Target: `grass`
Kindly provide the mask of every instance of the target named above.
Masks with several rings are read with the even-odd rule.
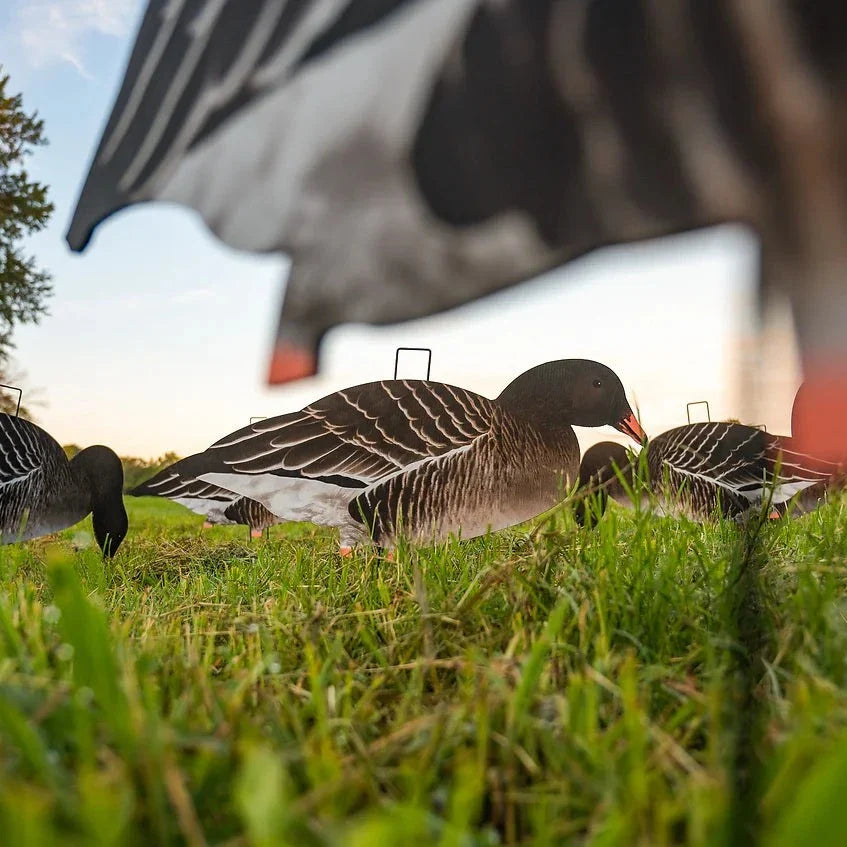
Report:
[[[730,523],[706,527],[611,510],[592,533],[577,529],[567,506],[544,520],[498,536],[427,550],[401,549],[393,562],[366,553],[342,560],[332,534],[303,525],[275,527],[269,541],[248,542],[245,528],[199,529],[202,520],[167,502],[128,500],[132,532],[114,561],[103,564],[85,526],[29,545],[0,548],[0,831],[5,845],[81,844],[354,845],[670,845],[840,843],[847,821],[847,527],[846,504],[833,504],[804,519],[766,524],[755,546]]]

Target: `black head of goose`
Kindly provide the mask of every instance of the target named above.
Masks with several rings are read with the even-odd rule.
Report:
[[[161,497],[175,502],[204,517],[207,525],[243,525],[249,528],[251,537],[260,537],[267,528],[281,522],[258,502],[241,496],[231,491],[198,479],[198,474],[229,469],[215,461],[218,457],[207,452],[192,455],[171,464],[137,486],[129,492],[130,496],[142,496]]]
[[[123,471],[120,459],[111,449],[100,445],[89,447],[79,452],[69,461],[59,444],[43,429],[21,418],[0,413],[0,529],[3,544],[33,539],[72,526],[91,513],[96,540],[105,557],[114,555],[128,531],[128,521],[122,498]]]
[[[501,392],[496,401],[500,407],[541,427],[557,428],[563,425],[590,427],[610,425],[641,443],[646,437],[628,402],[623,385],[615,372],[599,362],[582,359],[569,359],[549,362],[534,367],[518,376]]]
[[[426,543],[454,534],[468,538],[528,520],[556,504],[576,475],[580,451],[571,425],[614,426],[639,441],[643,435],[615,373],[601,364],[585,360],[561,360],[531,369],[514,380],[495,401],[451,385],[427,381],[392,380],[364,384],[331,394],[294,413],[257,422],[220,440],[207,451],[209,463],[225,466],[225,470],[200,474],[199,479],[258,501],[280,519],[310,521],[339,528],[343,550],[371,538],[381,546],[392,546],[399,535]]]
[[[656,511],[661,514],[685,515],[699,522],[719,515],[738,519],[768,502],[781,511],[797,494],[825,482],[838,469],[835,465],[796,451],[791,439],[769,434],[760,429],[740,424],[715,422],[690,424],[670,430],[650,440],[645,447],[646,462],[638,464],[639,470],[644,467],[647,477],[639,483],[645,485]],[[614,498],[626,506],[632,502],[628,497]]]
[[[580,463],[579,476],[579,484],[574,505],[574,515],[578,525],[591,528],[603,514],[609,498],[622,502],[629,498],[629,494],[621,481],[619,473],[632,485],[635,466],[632,462],[632,457],[626,447],[616,442],[604,441],[591,446],[585,453]]]

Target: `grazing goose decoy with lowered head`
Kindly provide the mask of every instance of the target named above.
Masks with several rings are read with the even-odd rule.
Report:
[[[21,418],[0,413],[0,532],[3,544],[28,540],[59,531],[75,524],[91,513],[96,540],[105,557],[114,555],[127,533],[128,521],[122,498],[123,471],[120,459],[111,449],[100,445],[84,448],[69,461],[58,442],[38,426]]]
[[[798,452],[792,439],[766,433],[761,429],[734,423],[709,422],[691,424],[670,430],[652,439],[645,445],[646,463],[639,457],[630,461],[621,471],[624,479],[633,481],[633,488],[642,501],[654,505],[660,514],[687,516],[698,522],[717,516],[740,518],[768,502],[780,510],[799,493],[825,482],[837,471],[837,465]],[[602,457],[595,457],[596,465],[584,493],[589,494],[601,489],[622,505],[633,506],[632,499],[620,483],[619,477],[603,467]],[[638,479],[638,469],[646,467],[647,479]],[[608,460],[617,462],[621,456],[609,454]]]
[[[128,492],[132,496],[147,496],[162,497],[177,503],[206,518],[206,525],[244,525],[248,527],[252,538],[262,537],[263,532],[280,521],[258,502],[241,496],[231,491],[197,479],[198,474],[228,468],[210,464],[208,455],[201,453],[184,458],[170,465]]]
[[[548,362],[519,375],[493,400],[455,386],[420,380],[390,380],[370,383],[338,391],[294,413],[257,422],[223,438],[206,451],[206,461],[224,465],[226,470],[199,474],[199,479],[258,501],[280,519],[309,521],[338,528],[343,551],[370,538],[381,547],[392,547],[400,536],[426,544],[454,534],[468,538],[528,520],[558,503],[578,472],[579,450],[572,426],[613,426],[639,442],[645,437],[615,372],[597,362],[573,359]]]

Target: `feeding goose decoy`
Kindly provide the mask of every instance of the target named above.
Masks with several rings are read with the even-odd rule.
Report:
[[[244,525],[248,527],[252,538],[262,537],[263,532],[281,521],[258,502],[241,496],[231,491],[197,479],[198,474],[212,470],[228,470],[225,466],[210,464],[206,455],[202,453],[187,457],[170,465],[128,492],[132,496],[147,496],[162,497],[173,501],[206,518],[206,525]]]
[[[3,544],[29,540],[70,527],[92,513],[95,539],[106,557],[114,555],[127,533],[128,521],[122,498],[123,471],[120,459],[111,449],[99,445],[85,448],[69,460],[56,440],[37,425],[18,417],[0,413],[0,536]]]
[[[847,289],[847,206],[840,194],[845,172],[842,83],[847,67],[847,22],[840,2],[788,4],[762,0],[672,4],[488,0],[301,0],[149,0],[116,101],[85,181],[67,236],[73,250],[82,250],[100,221],[125,206],[155,199],[193,207],[222,240],[239,249],[287,254],[292,262],[269,373],[270,382],[286,382],[315,372],[320,339],[340,322],[388,323],[431,314],[488,294],[607,244],[629,242],[728,221],[741,221],[755,228],[763,243],[762,290],[783,284],[793,305],[818,444],[839,452],[847,421]]]
[[[348,388],[318,400],[298,412],[257,422],[221,439],[206,451],[204,461],[225,466],[225,470],[200,474],[199,479],[258,501],[280,519],[309,521],[339,528],[342,552],[370,538],[381,547],[392,547],[400,536],[424,543],[446,538],[450,533],[468,538],[528,520],[558,503],[578,471],[579,451],[572,425],[597,427],[609,424],[640,442],[645,436],[631,409],[618,376],[603,364],[586,360],[558,360],[535,367],[517,377],[493,400],[455,386],[420,380],[387,380]]]
[[[827,482],[839,470],[835,464],[799,452],[793,439],[770,434],[760,429],[735,423],[710,422],[692,424],[672,429],[650,440],[644,447],[646,462],[638,456],[620,467],[621,453],[608,450],[605,463],[601,450],[593,458],[593,467],[586,467],[584,495],[601,491],[600,508],[609,497],[626,506],[633,506],[632,498],[609,467],[613,460],[640,500],[654,506],[659,514],[687,516],[699,522],[721,515],[730,518],[740,518],[767,502],[780,512],[799,494]],[[646,478],[639,478],[640,467],[646,467]]]

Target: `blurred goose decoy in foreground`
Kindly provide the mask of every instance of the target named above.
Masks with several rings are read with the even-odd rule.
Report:
[[[174,201],[192,207],[219,237],[236,248],[285,253],[293,260],[268,379],[281,383],[314,373],[321,336],[340,322],[387,323],[431,314],[488,294],[604,245],[644,239],[727,221],[743,221],[762,238],[762,289],[785,287],[792,302],[808,389],[812,439],[803,450],[842,460],[847,426],[847,206],[843,79],[847,70],[847,23],[842,2],[791,3],[756,0],[663,3],[538,0],[388,0],[373,4],[355,0],[149,0],[123,81],[79,199],[67,237],[72,249],[82,250],[99,222],[124,206],[148,200]]]
[[[162,497],[173,501],[206,518],[205,525],[244,525],[249,527],[251,538],[261,537],[263,532],[280,521],[259,503],[228,490],[197,479],[199,473],[222,468],[210,465],[205,454],[201,453],[187,457],[170,465],[128,492],[132,496],[145,496]]]
[[[716,422],[691,424],[670,430],[652,439],[645,445],[647,478],[639,481],[640,456],[620,465],[623,460],[618,447],[608,449],[605,458],[600,444],[580,480],[586,483],[583,494],[599,493],[601,510],[609,496],[625,506],[633,507],[632,498],[610,467],[615,462],[637,497],[654,506],[659,514],[684,515],[701,522],[719,515],[738,519],[767,502],[781,510],[799,494],[829,480],[838,469],[834,464],[798,452],[792,439],[769,434],[759,429],[740,424]],[[577,516],[590,514],[591,504],[579,506]]]
[[[339,528],[342,553],[370,538],[381,547],[392,547],[400,536],[424,543],[445,539],[450,533],[469,538],[528,520],[556,504],[577,475],[579,455],[577,440],[571,426],[613,426],[640,443],[644,435],[630,407],[618,376],[603,364],[586,360],[561,360],[540,365],[518,376],[494,401],[462,388],[429,381],[395,380],[370,383],[338,391],[294,413],[257,422],[222,439],[206,451],[208,462],[226,465],[226,471],[200,474],[199,479],[258,501],[280,519],[309,521]]]
[[[70,527],[92,513],[95,538],[105,557],[113,556],[127,533],[128,521],[122,498],[123,471],[120,459],[111,449],[98,445],[81,450],[69,461],[58,442],[38,426],[24,419],[0,413],[0,535],[3,544],[29,540]]]

